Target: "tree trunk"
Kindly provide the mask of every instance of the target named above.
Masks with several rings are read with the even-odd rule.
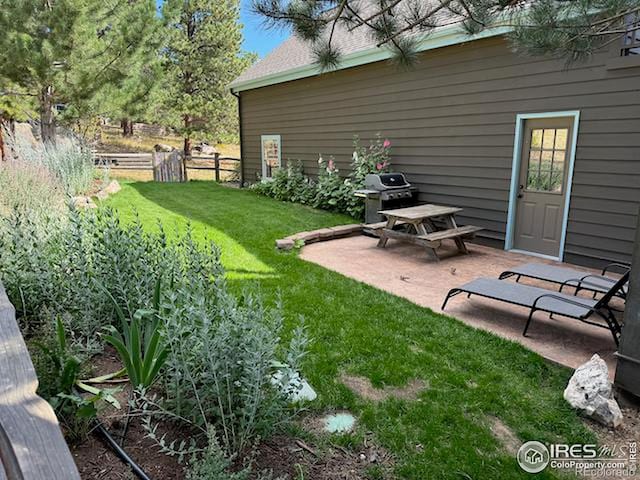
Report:
[[[4,141],[5,125],[5,121],[4,117],[0,114],[0,161],[6,161],[5,145]]]
[[[51,85],[43,87],[39,98],[40,108],[40,120],[41,138],[43,143],[50,143],[55,144],[56,140],[55,136],[56,132],[55,118],[53,108],[53,88]]]
[[[133,136],[133,120],[126,118],[121,119],[122,136],[126,137],[130,137]]]
[[[190,129],[192,120],[190,115],[184,115],[184,122],[185,132],[183,151],[183,169],[184,177],[185,181],[188,181],[187,171],[186,164],[187,160],[191,158],[192,151],[192,147],[190,135]]]

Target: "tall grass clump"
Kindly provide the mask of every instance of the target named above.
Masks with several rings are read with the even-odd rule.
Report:
[[[25,162],[18,159],[10,159],[0,163],[0,216],[8,217],[14,209],[31,212],[32,216],[39,217],[49,215],[58,214],[63,211],[65,204],[65,195],[64,190],[57,177],[48,170],[34,164]]]
[[[78,137],[72,136],[59,137],[55,144],[37,142],[23,134],[8,135],[8,145],[16,160],[43,170],[57,178],[66,194],[72,196],[80,195],[89,191],[96,176],[96,170],[93,155],[88,145]]]

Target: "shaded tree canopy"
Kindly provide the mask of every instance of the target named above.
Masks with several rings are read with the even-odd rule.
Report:
[[[154,0],[0,0],[0,81],[8,82],[19,87],[22,94],[31,96],[37,101],[41,124],[42,139],[46,141],[55,141],[55,106],[61,104],[70,108],[83,102],[88,102],[105,84],[115,84],[128,76],[139,61],[139,51],[146,48],[149,32],[156,28],[156,4]]]
[[[640,9],[639,0],[381,0],[253,0],[253,9],[263,16],[267,25],[273,27],[288,27],[301,38],[312,44],[318,62],[325,70],[339,66],[341,54],[334,41],[335,27],[340,26],[349,31],[365,29],[377,46],[391,49],[394,57],[401,65],[410,65],[414,61],[418,42],[436,29],[451,25],[458,25],[470,35],[477,34],[486,29],[500,25],[513,27],[510,37],[515,49],[532,54],[548,54],[564,58],[570,62],[580,60],[592,55],[595,51],[621,39],[627,33],[625,22],[638,21]]]

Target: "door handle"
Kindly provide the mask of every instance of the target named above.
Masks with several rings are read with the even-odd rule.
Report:
[[[521,184],[519,186],[519,191],[517,197],[519,199],[523,197],[522,190],[523,192],[524,186],[525,185]]]
[[[523,198],[523,194],[521,193],[520,192],[517,196],[518,199]]]

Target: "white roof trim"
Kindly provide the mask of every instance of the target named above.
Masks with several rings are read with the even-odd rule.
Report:
[[[459,23],[439,29],[428,35],[418,44],[417,51],[425,51],[495,36],[506,34],[513,30],[513,26],[498,26],[484,30],[478,34],[470,35],[464,31]],[[307,65],[268,75],[255,79],[239,82],[234,82],[229,86],[233,92],[238,92],[313,76],[328,72],[321,69],[316,63]],[[328,71],[335,71],[384,60],[391,58],[393,53],[388,49],[383,47],[373,47],[348,54],[343,56],[338,67]]]

